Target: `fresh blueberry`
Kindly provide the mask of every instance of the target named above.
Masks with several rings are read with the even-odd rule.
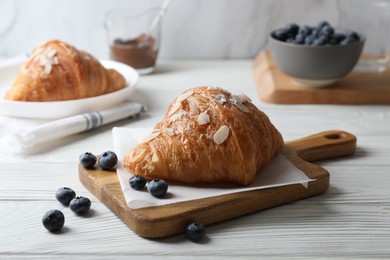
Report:
[[[318,38],[318,37],[320,33],[320,31],[316,28],[314,28],[311,32],[310,34],[305,37],[306,38],[310,36],[313,40],[313,41]]]
[[[289,36],[289,30],[286,28],[282,28],[277,30],[272,33],[272,37],[276,39],[281,41],[285,41]]]
[[[132,176],[129,180],[129,184],[133,189],[140,190],[144,188],[146,184],[146,178],[140,175],[134,175],[136,176]]]
[[[352,32],[351,32],[346,35],[345,39],[343,39],[340,43],[340,45],[346,45],[354,43],[359,41],[359,37],[356,33]]]
[[[299,44],[304,44],[305,38],[302,34],[297,34],[294,40],[294,43]]]
[[[168,188],[168,185],[166,181],[159,179],[154,179],[148,183],[147,188],[148,192],[155,197],[159,197],[160,198],[164,196],[167,192]]]
[[[301,26],[299,28],[298,34],[301,34],[302,36],[306,36],[310,34],[312,30],[309,26],[305,25]]]
[[[334,29],[330,26],[325,26],[321,28],[320,35],[325,35],[323,36],[331,37],[334,33]]]
[[[315,38],[319,37],[321,32],[321,28],[316,28],[312,30],[311,35],[315,37]]]
[[[314,46],[322,46],[327,44],[328,42],[327,38],[323,36],[320,36],[320,37],[314,40],[312,44]]]
[[[99,156],[99,166],[104,170],[110,170],[114,168],[118,162],[118,160],[117,156],[114,152],[110,151],[106,151]]]
[[[330,26],[330,24],[326,21],[321,21],[317,26],[318,28],[322,28],[326,26]]]
[[[360,38],[359,37],[355,32],[348,32],[346,36],[346,38],[348,38],[356,42],[359,41]]]
[[[201,240],[205,235],[205,230],[204,226],[199,223],[195,222],[191,222],[186,228],[186,234],[189,239],[195,242],[197,242]]]
[[[61,211],[57,210],[51,210],[47,212],[43,215],[42,222],[45,228],[50,231],[53,232],[59,231],[64,225],[65,221],[65,219],[64,215]]]
[[[81,154],[79,157],[79,161],[81,165],[87,168],[93,168],[97,161],[97,160],[96,156],[89,152],[88,152]]]
[[[357,41],[351,38],[345,38],[344,40],[340,42],[340,45],[348,45],[356,42]]]
[[[85,214],[89,210],[91,206],[91,202],[88,198],[80,196],[79,197],[75,197],[75,198],[71,200],[69,206],[72,211],[79,215],[81,215]]]
[[[288,24],[287,27],[286,27],[290,35],[294,36],[295,35],[298,33],[299,27],[297,24],[291,23],[292,24]]]
[[[340,42],[344,40],[346,37],[346,35],[342,33],[334,33],[330,40],[330,43],[334,45],[340,44]]]
[[[315,37],[311,35],[309,35],[305,37],[304,44],[307,45],[311,45],[315,39]]]
[[[58,201],[64,205],[68,206],[71,200],[75,198],[76,196],[76,195],[75,191],[70,188],[66,187],[61,187],[63,188],[60,188],[56,191],[55,196]]]
[[[357,34],[355,32],[351,31],[346,33],[346,37],[357,39],[359,38]]]

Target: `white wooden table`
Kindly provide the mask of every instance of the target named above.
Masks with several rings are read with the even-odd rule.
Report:
[[[132,98],[147,105],[149,109],[148,113],[138,119],[125,120],[90,132],[76,135],[43,146],[40,153],[28,156],[0,154],[0,257],[53,258],[84,257],[88,259],[110,259],[127,256],[148,258],[152,256],[179,259],[185,258],[270,257],[390,257],[390,106],[351,106],[273,105],[261,103],[258,99],[251,67],[252,61],[161,61],[155,74],[142,77]],[[181,235],[159,240],[150,240],[139,237],[124,224],[79,182],[77,172],[78,156],[85,151],[96,153],[112,149],[111,130],[113,126],[132,127],[152,127],[163,115],[169,103],[184,90],[197,85],[211,85],[220,86],[234,93],[243,92],[252,98],[255,104],[269,116],[287,141],[330,129],[345,130],[356,135],[359,141],[356,156],[335,160],[318,162],[331,173],[330,189],[325,194],[249,215],[207,227],[207,237],[202,244],[193,243]],[[92,201],[92,212],[86,217],[77,217],[68,208],[61,206],[54,196],[55,191],[62,186],[72,187],[78,194],[89,197]],[[46,210],[55,209],[63,210],[66,218],[65,228],[59,235],[46,232],[41,223],[41,219]]]

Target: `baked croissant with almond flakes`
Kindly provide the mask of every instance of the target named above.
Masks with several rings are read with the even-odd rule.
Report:
[[[253,181],[258,171],[264,167],[281,149],[284,143],[281,135],[272,124],[267,116],[253,105],[248,97],[243,94],[239,95],[233,95],[223,89],[212,87],[197,87],[188,90],[178,97],[174,101],[169,107],[163,119],[155,127],[150,137],[127,153],[124,159],[124,167],[135,175],[141,175],[149,179],[157,178],[187,184],[214,184],[227,183],[245,186]]]
[[[45,43],[35,48],[32,54],[29,58],[21,67],[18,73],[15,81],[3,99],[18,101],[58,101],[78,99],[96,96],[116,91],[123,88],[127,85],[126,81],[123,76],[113,69],[106,69],[101,65],[99,61],[89,54],[61,41],[53,40]]]

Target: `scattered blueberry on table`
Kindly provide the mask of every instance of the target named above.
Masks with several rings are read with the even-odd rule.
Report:
[[[85,152],[79,156],[79,160],[81,165],[87,168],[93,168],[97,161],[97,157],[93,154],[89,152]]]
[[[56,232],[60,230],[64,226],[65,220],[64,214],[61,211],[57,210],[51,210],[47,212],[43,215],[42,222],[45,228],[51,232]]]
[[[114,152],[110,151],[105,151],[107,152],[103,152],[99,157],[98,163],[100,167],[104,170],[110,170],[114,168],[118,162],[118,158],[116,154]]]
[[[316,27],[312,27],[305,25],[300,25],[292,23],[283,28],[276,30],[271,34],[273,38],[284,42],[301,45],[319,46],[342,45],[348,45],[357,42],[361,39],[356,32],[349,31],[347,32],[336,32],[334,28],[326,21],[321,21]]]
[[[60,188],[56,191],[55,196],[58,201],[64,205],[68,206],[70,202],[70,201],[76,197],[76,195],[75,191],[68,187],[63,187],[61,188]]]
[[[199,242],[205,235],[205,229],[203,225],[199,223],[195,222],[191,222],[186,228],[186,234],[189,239],[195,242]]]
[[[167,182],[161,179],[155,179],[153,180],[152,180],[148,183],[147,188],[148,191],[152,196],[160,198],[164,196],[167,192],[168,188],[168,186]]]
[[[144,177],[140,175],[134,175],[136,176],[132,176],[129,180],[129,183],[130,187],[136,190],[141,190],[145,187],[147,182],[145,178],[146,177]]]
[[[78,215],[82,215],[88,212],[91,206],[91,202],[88,198],[80,196],[75,198],[70,201],[69,208]]]

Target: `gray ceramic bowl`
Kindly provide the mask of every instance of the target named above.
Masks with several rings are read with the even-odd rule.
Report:
[[[358,42],[346,45],[318,46],[311,46],[288,43],[273,38],[270,33],[269,37],[270,47],[274,61],[281,71],[293,78],[294,82],[300,85],[315,87],[321,87],[330,85],[347,75],[354,67],[358,61],[363,49],[365,37],[359,33],[360,41]]]

